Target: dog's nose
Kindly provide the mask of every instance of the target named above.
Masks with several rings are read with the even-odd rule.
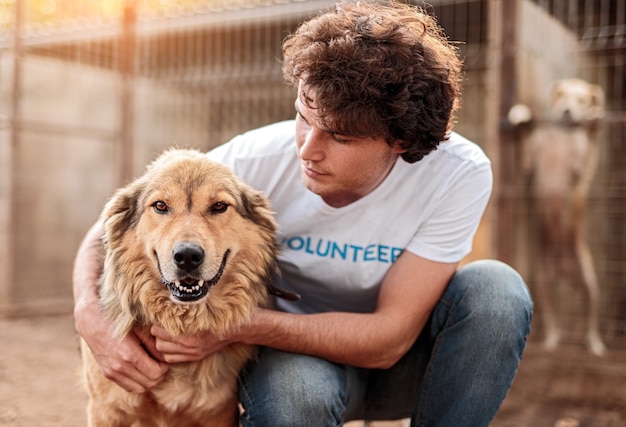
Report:
[[[200,266],[204,260],[204,250],[199,246],[195,244],[186,242],[176,244],[173,250],[173,259],[177,267],[187,272],[190,272]]]

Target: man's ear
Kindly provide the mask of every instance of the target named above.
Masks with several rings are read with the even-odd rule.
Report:
[[[402,154],[406,152],[407,150],[404,148],[403,147],[402,141],[398,140],[395,140],[391,145],[392,148],[394,153],[398,154]]]

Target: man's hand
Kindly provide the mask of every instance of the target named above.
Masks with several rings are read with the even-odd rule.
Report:
[[[152,325],[150,332],[155,338],[156,343],[155,347],[157,351],[167,363],[172,363],[191,362],[198,361],[225,348],[232,341],[219,338],[209,332],[204,332],[200,334],[192,336],[188,336],[172,337],[165,329],[158,325]]]
[[[74,314],[76,329],[90,348],[105,377],[114,382],[129,392],[142,393],[158,384],[170,367],[159,355],[152,337],[147,329],[135,329],[121,339],[114,337],[112,333],[112,326],[102,311],[98,297],[98,281],[103,269],[102,225],[99,220],[91,227],[80,246],[75,261],[73,273],[73,288],[75,301]]]
[[[127,391],[135,393],[142,393],[154,387],[160,383],[169,368],[167,363],[157,360],[160,356],[154,344],[154,339],[147,330],[136,328],[121,339],[113,337],[109,324],[97,305],[84,307],[77,306],[75,310],[76,328],[90,348],[105,377],[114,382]]]

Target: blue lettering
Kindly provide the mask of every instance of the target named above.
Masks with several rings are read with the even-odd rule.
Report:
[[[347,255],[347,245],[344,244],[341,248],[336,242],[332,242],[332,251],[331,258],[335,259],[335,254],[338,254],[341,259],[345,260]]]
[[[392,250],[391,261],[394,262],[399,256],[402,253],[403,249],[401,248],[393,247]]]
[[[292,237],[287,241],[287,245],[290,249],[295,250],[301,250],[304,245],[304,240],[300,237]],[[294,245],[294,242],[298,244],[298,246]]]
[[[389,262],[388,257],[388,253],[389,247],[384,245],[379,245],[378,248],[378,261],[382,262],[387,263]]]
[[[312,238],[308,237],[306,239],[306,247],[305,252],[310,254],[314,254],[314,252],[311,248],[311,239]]]
[[[373,244],[369,245],[365,248],[364,259],[364,261],[375,261],[376,259],[375,252],[376,254],[376,249],[377,245]]]
[[[357,262],[359,255],[359,251],[363,250],[363,247],[358,246],[354,245],[349,245],[350,248],[354,250],[353,262]]]
[[[361,246],[350,244],[341,244],[335,241],[327,240],[321,238],[314,241],[310,236],[305,237],[301,236],[294,236],[292,237],[286,237],[281,240],[281,246],[285,246],[289,249],[295,251],[303,251],[309,254],[321,257],[329,257],[333,259],[339,258],[343,260],[350,260],[356,263],[361,261],[366,262],[376,261],[383,263],[393,263],[403,252],[403,248],[391,247],[386,245],[370,244],[366,246]]]
[[[321,257],[326,257],[328,254],[330,250],[330,242],[327,242],[326,245],[325,251],[322,251],[321,249],[321,245],[322,245],[324,241],[323,239],[319,239],[317,244],[316,253]]]

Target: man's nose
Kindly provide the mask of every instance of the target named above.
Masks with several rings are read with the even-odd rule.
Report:
[[[315,128],[311,128],[305,133],[302,145],[300,147],[300,157],[302,160],[319,161],[324,158],[324,147],[329,134]]]

